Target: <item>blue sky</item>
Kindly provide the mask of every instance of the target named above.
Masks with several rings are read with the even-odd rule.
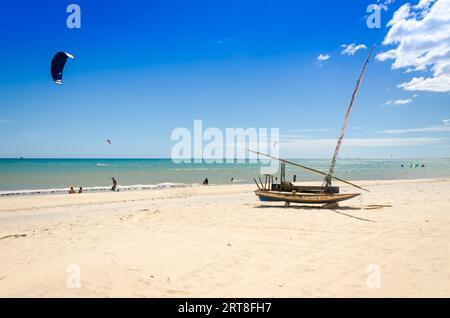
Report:
[[[351,55],[342,53],[344,44],[377,46],[377,57],[369,66],[354,108],[342,155],[349,157],[450,157],[450,127],[448,73],[449,37],[443,36],[428,46],[445,50],[423,63],[423,42],[429,30],[420,20],[429,20],[433,30],[449,27],[448,15],[440,20],[433,7],[439,5],[449,8],[447,0],[416,1],[282,1],[118,1],[72,1],[39,2],[32,1],[4,1],[0,14],[0,36],[2,43],[0,54],[0,157],[169,157],[174,142],[170,140],[171,131],[178,127],[193,128],[194,119],[201,119],[205,127],[281,128],[281,154],[286,157],[331,157],[355,83],[369,50],[362,48]],[[50,76],[50,60],[60,50],[72,53],[76,59],[67,61],[62,86],[55,85]],[[381,12],[381,29],[369,29],[366,24],[366,7],[373,2],[386,7]],[[66,28],[66,6],[76,2],[81,8],[81,29]],[[397,31],[412,21],[414,29]],[[400,45],[401,49],[383,56]],[[112,139],[112,145],[106,144],[105,139]],[[388,26],[395,12],[400,12]],[[409,16],[404,10],[409,3]]]

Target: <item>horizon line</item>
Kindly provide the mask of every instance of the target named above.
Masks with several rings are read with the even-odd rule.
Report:
[[[160,157],[0,157],[0,160],[167,160],[174,161],[170,158]],[[395,158],[391,157],[343,157],[339,160],[356,159],[365,159],[369,160],[373,159],[394,160],[412,160],[419,159],[423,160],[438,159],[450,159],[450,157],[399,157]],[[279,159],[292,160],[332,160],[329,158],[323,158],[317,157],[315,158],[285,157]],[[217,160],[213,158],[191,158],[186,160],[192,161],[199,160]],[[234,158],[233,160],[255,160],[248,158]],[[228,159],[219,159],[225,163]],[[261,160],[258,157],[257,160]]]

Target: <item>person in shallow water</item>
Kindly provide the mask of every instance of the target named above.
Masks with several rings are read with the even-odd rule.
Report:
[[[73,187],[70,187],[70,190],[67,192],[70,194],[75,194],[76,192]]]
[[[208,186],[209,185],[209,181],[208,178],[205,178],[204,183],[203,181],[203,186]]]
[[[80,187],[78,192],[79,194],[83,193],[83,189],[84,188]]]
[[[116,179],[113,177],[112,180],[113,184],[112,185],[111,191],[116,191],[117,183]]]

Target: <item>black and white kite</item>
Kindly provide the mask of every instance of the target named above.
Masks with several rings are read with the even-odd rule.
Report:
[[[51,67],[51,74],[54,82],[57,84],[61,85],[62,83],[62,76],[64,67],[68,58],[73,59],[74,57],[70,54],[65,52],[59,51],[61,52],[56,53],[52,60]]]

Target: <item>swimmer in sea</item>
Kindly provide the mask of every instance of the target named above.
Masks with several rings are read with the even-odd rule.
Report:
[[[111,191],[116,191],[117,183],[116,179],[113,177],[112,180],[113,184],[112,185]]]

